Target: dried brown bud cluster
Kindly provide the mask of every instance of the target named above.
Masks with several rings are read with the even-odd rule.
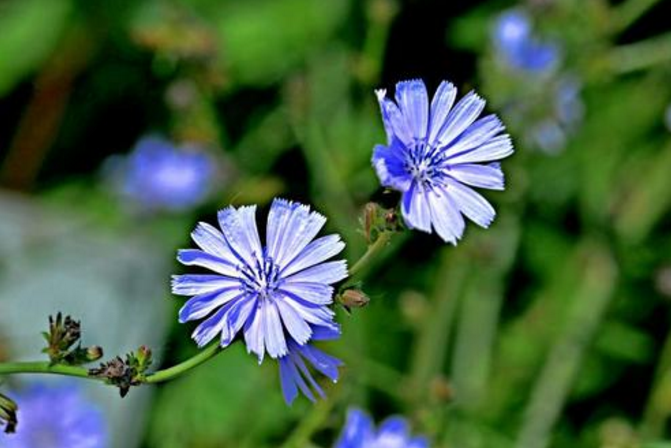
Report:
[[[18,423],[17,418],[17,413],[18,407],[15,402],[8,397],[0,393],[0,425],[4,425],[4,433],[14,433],[16,429]]]
[[[145,346],[141,346],[136,352],[128,353],[125,360],[118,356],[109,361],[100,364],[98,368],[89,369],[89,375],[105,379],[107,383],[119,387],[120,397],[125,397],[132,386],[140,385],[144,380],[146,372],[152,362],[152,357],[151,350]]]
[[[49,317],[49,331],[42,334],[47,342],[47,347],[42,351],[48,355],[52,364],[59,364],[78,365],[94,361],[101,358],[103,354],[102,348],[98,346],[82,347],[79,341],[81,334],[81,326],[80,322],[73,319],[68,315],[63,318],[62,313],[59,312],[54,319],[53,315]]]
[[[396,232],[402,230],[401,222],[398,217],[398,210],[394,208],[385,208],[374,202],[369,202],[365,206],[360,220],[367,243],[371,244],[375,242],[381,233],[386,232]]]

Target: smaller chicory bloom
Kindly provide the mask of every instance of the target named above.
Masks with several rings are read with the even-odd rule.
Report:
[[[531,21],[527,14],[519,10],[509,10],[499,16],[494,26],[493,39],[499,57],[508,65],[515,69],[532,73],[538,73],[548,71],[558,64],[560,57],[559,47],[554,43],[540,41],[533,35]]]
[[[335,314],[328,306],[333,303],[334,284],[348,277],[345,260],[327,261],[341,252],[345,246],[337,233],[315,239],[327,219],[305,205],[276,198],[272,203],[267,222],[265,245],[261,242],[256,222],[256,206],[230,207],[220,211],[218,215],[221,230],[201,222],[192,233],[192,238],[201,249],[187,249],[178,251],[178,261],[188,266],[197,266],[211,270],[215,274],[189,274],[173,276],[172,289],[174,294],[192,296],[179,311],[179,322],[202,320],[191,336],[202,347],[217,337],[222,348],[227,346],[242,332],[248,352],[257,354],[260,364],[266,353],[273,359],[279,359],[285,398],[290,402],[295,398],[296,385],[311,399],[310,391],[304,387],[299,371],[315,386],[303,362],[303,357],[333,380],[337,379],[338,361],[305,344],[312,340],[333,339],[340,335],[339,327],[333,320]]]
[[[130,154],[124,158],[116,156],[107,163],[115,188],[121,195],[150,210],[184,211],[197,206],[205,200],[211,188],[215,175],[215,165],[212,157],[195,146],[177,146],[168,140],[155,136],[149,136],[141,139]]]
[[[388,146],[376,145],[372,159],[372,163],[383,186],[402,192],[401,211],[407,227],[430,233],[432,229],[446,242],[454,244],[462,237],[465,227],[464,215],[486,229],[495,218],[495,209],[473,187],[504,190],[504,176],[499,163],[495,162],[512,154],[514,150],[509,135],[501,133],[505,128],[495,114],[478,119],[485,106],[485,101],[472,91],[455,104],[458,89],[450,82],[442,81],[430,104],[426,87],[420,79],[400,82],[396,85],[395,102],[386,97],[386,90],[377,90],[377,94],[388,139]]]
[[[347,420],[340,437],[334,448],[428,448],[429,444],[427,439],[423,437],[412,437],[410,434],[408,424],[404,418],[396,416],[389,418],[382,422],[376,431],[374,424],[370,417],[362,411],[358,409],[352,409],[348,411]]]
[[[0,445],[4,448],[103,448],[107,446],[106,425],[102,414],[92,403],[88,402],[77,387],[70,384],[53,385],[35,384],[11,396],[18,405],[18,426],[15,434],[8,434],[0,433]]]

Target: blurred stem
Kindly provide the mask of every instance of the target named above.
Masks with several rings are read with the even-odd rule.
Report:
[[[620,32],[626,29],[634,23],[658,3],[661,0],[628,0],[613,10],[614,19],[613,20],[615,32]]]
[[[222,350],[218,342],[215,342],[192,357],[181,363],[169,368],[157,371],[149,375],[147,375],[144,381],[146,383],[158,383],[168,381],[181,375],[207,361],[222,351]]]
[[[349,270],[350,280],[346,283],[351,284],[356,276],[366,272],[370,268],[371,264],[390,242],[394,232],[384,230],[373,244],[369,245],[366,251],[359,259]]]
[[[666,33],[661,35],[645,40],[631,44],[615,47],[607,56],[606,64],[609,71],[616,74],[623,74],[648,68],[654,65],[671,62],[671,33]]]
[[[612,296],[616,279],[616,271],[614,263],[606,248],[594,243],[585,243],[581,249],[582,259],[581,265],[583,276],[573,295],[571,308],[562,332],[550,350],[546,361],[533,388],[530,400],[525,411],[525,416],[515,447],[520,448],[545,448],[549,443],[554,425],[559,417],[570,392],[584,356],[601,322]]]
[[[367,3],[368,27],[361,56],[359,61],[358,74],[361,81],[369,85],[373,84],[379,80],[391,23],[398,11],[398,6],[394,0],[371,0]]]
[[[640,433],[645,440],[655,440],[663,438],[665,431],[666,423],[671,415],[671,330],[666,337],[659,361],[657,365],[653,387],[647,401],[640,427]]]
[[[322,400],[317,403],[309,414],[302,419],[300,423],[293,432],[281,446],[281,448],[304,448],[310,446],[310,439],[315,432],[329,416],[332,408],[337,401],[337,392],[330,396],[328,400]]]

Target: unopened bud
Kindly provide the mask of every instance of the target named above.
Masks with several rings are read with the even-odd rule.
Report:
[[[353,308],[361,308],[367,305],[370,301],[369,297],[365,293],[359,289],[348,289],[341,293],[339,297],[339,300],[342,305],[348,309]]]
[[[98,346],[91,346],[86,348],[86,358],[87,362],[90,362],[95,361],[103,357],[103,351],[102,347]]]

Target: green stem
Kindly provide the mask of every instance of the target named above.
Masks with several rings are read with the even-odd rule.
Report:
[[[671,62],[671,33],[666,33],[661,35],[642,41],[614,48],[607,56],[607,66],[610,71],[616,74],[622,74],[644,69],[659,64],[667,63]]]
[[[144,383],[158,383],[167,381],[179,376],[207,361],[222,351],[222,350],[218,342],[212,344],[192,357],[181,363],[166,369],[157,371],[145,377]]]
[[[380,234],[375,242],[369,246],[366,251],[361,257],[349,270],[350,280],[348,283],[351,283],[352,279],[363,272],[364,272],[369,268],[371,263],[380,252],[385,248],[392,238],[393,232],[389,231],[385,231]]]
[[[628,0],[614,10],[614,31],[618,32],[626,29],[634,23],[645,14],[661,0]]]
[[[100,378],[89,376],[87,368],[58,364],[52,365],[48,362],[39,362],[14,362],[0,363],[0,375],[11,374],[24,374],[28,373],[43,374],[51,374],[78,377],[99,380]]]
[[[0,375],[13,374],[49,374],[71,376],[104,382],[105,378],[89,375],[88,369],[78,366],[72,366],[60,364],[52,365],[48,362],[36,361],[38,362],[16,362],[0,363]],[[166,369],[157,371],[146,376],[142,382],[149,384],[158,383],[170,380],[179,376],[207,361],[219,353],[221,349],[218,343],[214,343],[187,360],[181,363]]]

